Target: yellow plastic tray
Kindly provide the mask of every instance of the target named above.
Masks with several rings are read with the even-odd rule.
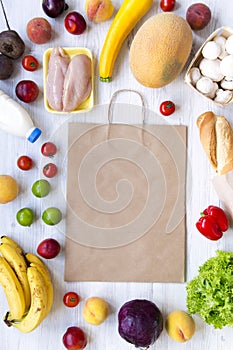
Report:
[[[82,104],[78,106],[78,108],[70,112],[69,113],[77,113],[84,112],[89,110],[93,107],[94,103],[94,76],[93,61],[93,57],[91,52],[89,49],[80,47],[65,47],[63,49],[67,55],[71,58],[76,55],[79,54],[85,54],[91,59],[92,67],[92,88],[91,92],[89,96]],[[49,48],[44,52],[43,59],[43,70],[44,92],[44,104],[47,111],[51,113],[62,114],[69,114],[67,113],[69,112],[57,111],[55,110],[50,107],[48,103],[47,97],[46,84],[48,72],[48,66],[51,53],[53,49],[54,48]]]

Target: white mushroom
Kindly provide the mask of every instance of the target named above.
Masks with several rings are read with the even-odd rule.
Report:
[[[221,53],[221,46],[217,43],[214,41],[208,41],[204,46],[202,50],[202,54],[204,58],[206,58],[210,60],[214,60],[218,58]]]
[[[220,69],[221,73],[225,76],[228,76],[233,77],[233,55],[227,55],[227,56],[223,58],[220,65]]]
[[[220,81],[224,78],[224,74],[221,73],[220,69],[220,65],[221,61],[219,59],[213,60],[209,60],[205,58],[203,58],[200,63],[199,67],[201,72],[203,76],[209,77],[211,79],[216,82]]]
[[[201,74],[199,69],[198,67],[194,67],[190,69],[189,74],[189,78],[192,85],[196,85],[197,81],[201,78]]]
[[[229,102],[232,99],[233,95],[232,91],[219,89],[216,92],[216,98],[215,96],[214,101],[221,104],[225,104]]]
[[[225,48],[228,54],[233,54],[233,35],[230,35],[227,39],[226,41]]]
[[[220,84],[223,89],[228,90],[233,90],[233,78],[231,77],[225,77],[221,82]]]
[[[225,47],[226,39],[226,38],[220,35],[221,36],[217,36],[213,39],[215,43],[216,42],[221,48],[221,52],[218,57],[218,58],[223,59],[227,54]]]
[[[197,90],[205,95],[208,95],[208,97],[212,98],[214,97],[216,92],[218,88],[218,84],[212,81],[210,78],[206,77],[203,77],[199,79],[196,84],[196,88]]]

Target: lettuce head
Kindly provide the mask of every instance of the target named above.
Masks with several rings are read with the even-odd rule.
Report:
[[[199,274],[194,279],[187,283],[187,304],[188,312],[192,315],[197,314],[208,324],[213,325],[215,329],[220,329],[225,326],[229,326],[233,327],[233,252],[227,252],[218,250],[215,257],[208,259],[203,265],[199,267]]]

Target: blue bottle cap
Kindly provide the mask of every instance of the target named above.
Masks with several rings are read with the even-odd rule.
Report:
[[[41,134],[41,130],[38,128],[34,128],[30,134],[27,138],[28,141],[32,143],[33,143],[38,139]]]

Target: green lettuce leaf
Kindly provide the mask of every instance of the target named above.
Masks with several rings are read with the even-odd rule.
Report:
[[[187,283],[187,306],[189,314],[197,314],[208,324],[220,329],[225,326],[233,326],[233,252],[226,252],[219,250],[216,253],[216,257],[213,257],[206,261],[203,265],[199,267],[199,275]]]

